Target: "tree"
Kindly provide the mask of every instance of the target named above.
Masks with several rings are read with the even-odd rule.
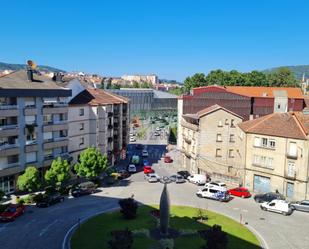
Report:
[[[245,85],[250,86],[268,86],[269,84],[267,80],[267,77],[265,73],[254,70],[246,74],[245,75],[246,80]]]
[[[151,84],[147,82],[141,82],[140,87],[141,88],[151,88]]]
[[[217,225],[214,225],[214,226],[207,230],[205,230],[199,231],[200,236],[205,240],[206,240],[206,245],[201,248],[205,249],[225,249],[227,248],[228,240],[227,235],[223,230],[222,232],[221,226]]]
[[[17,182],[18,189],[22,191],[27,191],[32,192],[38,190],[40,186],[40,180],[39,173],[36,167],[31,166],[26,168],[25,173],[19,176]]]
[[[218,70],[214,70],[209,73],[206,78],[207,85],[226,85],[227,82],[226,77],[227,79],[226,75],[227,73],[219,69]]]
[[[140,86],[138,82],[134,81],[133,82],[133,88],[140,88]]]
[[[272,73],[268,74],[267,78],[270,85],[270,86],[274,86],[283,87],[281,86],[290,87],[296,87],[297,85],[297,80],[296,80],[294,75],[289,68],[282,67]]]
[[[81,152],[79,160],[80,162],[76,164],[75,164],[74,168],[77,173],[77,175],[87,177],[85,178],[89,178],[96,177],[97,176],[107,168],[107,156],[102,154],[99,150],[93,147],[90,147]]]
[[[46,171],[45,175],[45,179],[48,184],[52,185],[56,185],[60,186],[66,181],[70,179],[70,166],[67,160],[62,160],[61,157],[59,157],[55,160],[53,160],[52,164],[50,169]]]
[[[184,87],[186,92],[190,92],[190,91],[192,88],[206,85],[207,81],[206,80],[205,74],[201,73],[196,73],[191,77],[187,77],[184,82]]]
[[[172,94],[178,95],[178,96],[183,94],[184,92],[184,87],[178,87],[174,88],[167,91]]]

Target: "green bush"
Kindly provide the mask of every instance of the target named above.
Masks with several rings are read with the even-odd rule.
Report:
[[[35,199],[36,195],[34,194],[30,194],[24,197],[19,199],[19,201],[23,201],[24,204],[33,204],[35,203]]]

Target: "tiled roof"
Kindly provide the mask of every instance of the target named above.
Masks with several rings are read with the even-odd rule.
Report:
[[[85,104],[92,105],[96,106],[96,105],[117,104],[124,103],[128,103],[128,99],[109,92],[105,91],[101,89],[94,89],[88,88],[86,89],[80,93],[70,101],[70,104],[77,105]]]
[[[308,135],[309,127],[309,115],[302,112],[290,112],[286,113],[275,113],[252,120],[248,121],[238,124],[238,125],[244,132],[248,133],[266,135],[278,137],[282,137],[306,140]]]
[[[206,108],[199,111],[195,114],[184,114],[183,117],[193,118],[194,119],[198,119],[205,115],[206,115],[215,111],[221,109],[234,115],[242,119],[243,119],[242,117],[235,113],[219,105],[216,104]]]
[[[18,70],[20,71],[15,71],[9,74],[0,77],[0,89],[40,89],[45,90],[50,89],[55,90],[60,89],[64,89],[64,88],[58,85],[51,79],[47,77],[41,75],[33,74],[33,77],[34,81],[28,81],[27,74],[26,70]]]
[[[286,95],[290,98],[303,98],[303,96],[302,92],[300,88],[284,87],[261,87],[241,86],[226,86],[227,91],[250,97],[267,97],[272,98],[276,95],[282,95],[282,92],[286,92]]]

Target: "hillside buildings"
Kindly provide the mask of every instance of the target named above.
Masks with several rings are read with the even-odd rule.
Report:
[[[10,192],[14,191],[17,177],[27,166],[32,165],[36,166],[42,175],[54,158],[60,156],[69,160],[68,149],[68,108],[67,97],[71,95],[71,90],[57,85],[57,84],[49,79],[42,76],[36,75],[30,70],[27,72],[22,70],[0,77],[0,188],[6,192]]]
[[[153,74],[149,74],[151,75],[123,75],[121,78],[126,81],[133,82],[141,83],[144,82],[151,83],[153,85],[159,83],[159,81],[157,75]]]

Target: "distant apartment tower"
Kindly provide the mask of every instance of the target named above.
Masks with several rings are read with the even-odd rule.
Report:
[[[85,88],[69,101],[69,107],[69,151],[73,158],[73,164],[78,161],[80,153],[87,148],[93,146],[99,149],[103,154],[107,154],[110,165],[114,165],[115,160],[119,159],[125,151],[127,146],[129,129],[129,101],[125,98],[108,92],[101,89]]]
[[[68,149],[68,124],[67,120],[68,108],[67,98],[71,95],[71,90],[60,86],[50,79],[35,74],[30,70],[22,70],[0,77],[0,188],[6,193],[10,193],[15,190],[17,177],[24,171],[27,166],[34,166],[38,168],[42,176],[49,165],[50,166],[53,159],[59,156],[69,160]]]
[[[134,81],[139,83],[144,82],[150,83],[154,85],[155,84],[159,83],[159,81],[157,75],[153,74],[149,74],[151,75],[125,75],[121,77],[123,80],[127,81],[134,82]]]

